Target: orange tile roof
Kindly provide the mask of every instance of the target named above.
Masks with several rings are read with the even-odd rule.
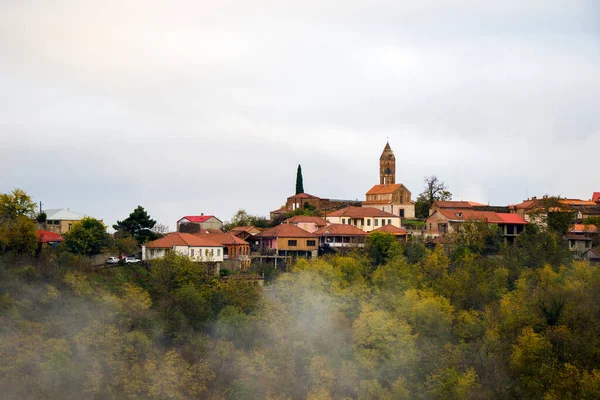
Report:
[[[374,185],[366,194],[368,195],[379,194],[389,194],[394,192],[400,188],[403,187],[408,191],[409,190],[405,188],[403,184],[388,184],[380,185],[382,184],[378,185]]]
[[[322,228],[315,232],[315,235],[322,236],[366,236],[367,233],[356,227],[352,225],[340,224],[329,224],[331,225]]]
[[[571,199],[562,199],[559,201],[563,204],[571,206],[595,206],[596,204],[597,203],[591,200]]]
[[[374,230],[371,232],[384,232],[393,234],[397,236],[401,236],[408,235],[408,231],[390,224],[388,224]]]
[[[201,238],[205,238],[219,244],[224,245],[250,245],[246,242],[232,233],[210,233],[206,234],[200,233],[202,234],[195,234]]]
[[[569,230],[569,233],[589,233],[598,232],[598,230],[597,226],[593,225],[578,224],[574,224]]]
[[[317,199],[321,199],[319,197],[306,193],[301,193],[288,197],[288,199],[301,198]]]
[[[522,217],[517,214],[499,213],[488,211],[477,211],[465,209],[441,209],[436,212],[439,213],[451,221],[485,221],[489,223],[506,224],[519,224],[524,225],[528,223]]]
[[[186,233],[177,232],[166,235],[162,238],[150,242],[146,244],[146,248],[171,248],[175,246],[205,247],[222,247],[222,245],[211,240],[203,236],[209,236],[209,234],[201,235]]]
[[[262,237],[289,237],[293,238],[300,237],[306,237],[313,238],[317,237],[314,233],[310,233],[292,224],[281,224],[260,233],[255,236]]]
[[[599,203],[600,201],[600,192],[594,192],[592,196],[592,201],[596,202],[594,203]]]
[[[399,216],[371,207],[359,207],[349,206],[344,208],[334,211],[328,214],[329,217],[343,217],[358,218],[373,217],[400,218]]]
[[[325,226],[329,223],[326,220],[320,217],[314,216],[303,216],[297,215],[299,216],[294,216],[285,220],[284,223],[290,223],[294,224],[301,223],[313,223],[318,226]]]
[[[439,200],[441,201],[435,201],[433,205],[438,207],[439,208],[451,208],[458,209],[463,208],[470,209],[474,207],[472,206],[484,206],[486,205],[481,203],[470,201],[452,201],[454,200],[443,201]]]

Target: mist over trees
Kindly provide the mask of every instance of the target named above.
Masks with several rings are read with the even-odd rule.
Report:
[[[557,244],[558,233],[529,230],[514,247],[495,243],[495,232],[473,225],[464,235],[453,237],[447,247],[428,248],[421,243],[403,244],[384,232],[370,237],[363,251],[295,263],[289,272],[271,271],[272,280],[263,287],[239,274],[220,279],[187,258],[173,256],[152,262],[148,268],[132,266],[93,270],[77,259],[45,253],[38,259],[0,260],[0,394],[9,399],[71,399],[90,398],[161,399],[539,399],[595,399],[600,397],[600,271],[597,265],[574,261]],[[487,245],[500,246],[493,257],[486,255]]]

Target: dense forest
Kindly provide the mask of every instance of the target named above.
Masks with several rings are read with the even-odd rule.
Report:
[[[254,271],[268,277],[264,286],[243,276],[211,277],[199,265],[175,256],[145,266],[126,266],[92,269],[83,257],[64,252],[44,251],[36,258],[4,257],[0,264],[0,397],[10,399],[457,399],[600,399],[600,271],[598,266],[572,261],[557,235],[532,230],[515,246],[500,246],[491,256],[485,232],[455,240],[453,246],[429,248],[417,242],[403,246],[386,234],[371,235],[365,248],[354,253],[298,261],[285,273],[259,265]]]

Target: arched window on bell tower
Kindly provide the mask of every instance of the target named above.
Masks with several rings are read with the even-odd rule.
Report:
[[[385,147],[380,158],[380,184],[395,184],[395,157],[393,152],[388,142]]]

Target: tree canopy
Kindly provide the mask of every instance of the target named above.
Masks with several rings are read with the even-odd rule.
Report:
[[[33,219],[36,206],[29,195],[21,189],[15,189],[9,193],[0,194],[0,251],[21,254],[32,254],[36,248],[36,228]]]
[[[438,177],[434,175],[424,178],[424,190],[417,198],[415,205],[415,209],[416,217],[421,218],[427,218],[429,214],[429,209],[435,201],[452,200],[452,193],[447,188],[444,182],[440,181]]]
[[[122,234],[126,233],[132,236],[140,245],[149,241],[157,239],[158,235],[153,230],[156,224],[155,220],[151,219],[148,213],[142,206],[138,205],[129,216],[129,217],[122,221],[117,221],[117,223],[113,225],[113,229]]]
[[[301,165],[298,165],[297,171],[296,182],[296,187],[295,194],[297,194],[304,193],[303,180]]]
[[[64,240],[63,245],[73,254],[90,256],[101,253],[102,251],[108,243],[109,238],[104,225],[101,221],[90,217],[86,217],[72,225],[71,229],[64,235]]]

